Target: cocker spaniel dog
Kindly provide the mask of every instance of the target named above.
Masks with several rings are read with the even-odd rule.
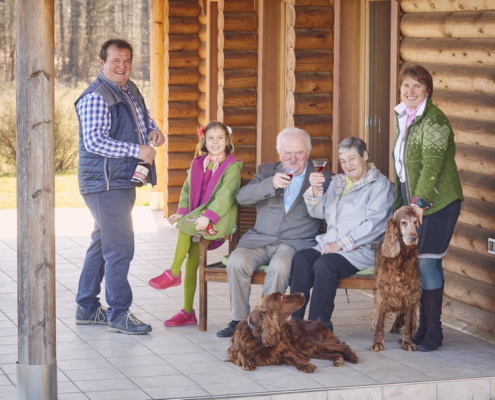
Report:
[[[358,358],[349,346],[337,339],[330,329],[318,322],[312,321],[287,321],[291,314],[303,306],[305,299],[302,293],[288,295],[276,292],[264,297],[246,319],[241,321],[237,326],[228,353],[229,359],[225,360],[231,362],[247,370],[255,370],[257,366],[281,365],[283,364],[295,366],[298,370],[308,373],[313,373],[317,366],[309,362],[311,358],[332,360],[335,367],[343,364],[344,360],[354,363],[358,363]]]
[[[397,210],[387,224],[384,240],[377,249],[374,277],[374,314],[375,332],[373,342],[369,349],[376,352],[384,350],[384,324],[388,312],[395,312],[397,316],[391,330],[392,333],[398,333],[402,330],[402,349],[408,351],[416,351],[416,346],[412,341],[412,337],[417,325],[417,312],[421,299],[421,286],[418,269],[418,250],[417,245],[419,240],[417,230],[420,222],[414,206],[404,206]]]

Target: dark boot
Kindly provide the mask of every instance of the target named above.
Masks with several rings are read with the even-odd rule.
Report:
[[[441,320],[443,288],[437,288],[439,289],[427,290],[423,290],[422,299],[426,321],[426,335],[422,342],[417,346],[417,350],[426,352],[435,350],[442,345],[443,336],[441,324]]]

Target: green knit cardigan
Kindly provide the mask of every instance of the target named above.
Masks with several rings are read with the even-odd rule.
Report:
[[[425,216],[435,213],[457,199],[463,200],[463,194],[455,160],[455,150],[454,134],[448,119],[442,111],[432,103],[432,100],[428,97],[424,111],[407,129],[404,137],[405,153],[406,190],[408,202],[415,196],[425,200],[431,204],[431,208],[424,210]],[[393,208],[398,209],[402,204],[399,178],[394,167],[394,176],[396,196]],[[396,112],[394,142],[394,149],[399,135],[399,126],[398,119],[403,115]],[[395,164],[394,155],[392,151],[392,157]]]

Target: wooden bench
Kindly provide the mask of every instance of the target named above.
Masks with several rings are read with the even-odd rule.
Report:
[[[199,331],[207,331],[207,282],[219,282],[228,283],[226,266],[222,262],[218,262],[211,264],[207,264],[207,241],[201,238],[200,243],[199,276]],[[229,246],[228,255],[234,250],[239,240],[244,233],[255,225],[256,217],[256,207],[252,206],[246,207],[240,206],[237,219],[237,231],[229,237]],[[348,289],[373,290],[373,275],[354,275],[340,281],[339,288]],[[259,270],[252,275],[251,284],[263,284],[265,277],[265,271]],[[325,224],[322,222],[321,232],[325,232]]]

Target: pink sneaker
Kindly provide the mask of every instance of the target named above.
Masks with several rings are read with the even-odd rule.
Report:
[[[192,325],[197,324],[197,321],[194,310],[192,310],[192,313],[189,313],[182,309],[177,313],[170,319],[164,321],[164,325],[167,327],[172,327],[186,325]]]
[[[177,286],[181,284],[181,272],[178,277],[173,276],[170,270],[165,270],[162,274],[154,278],[149,281],[149,285],[154,288],[158,290],[162,290],[166,289],[170,287]]]

